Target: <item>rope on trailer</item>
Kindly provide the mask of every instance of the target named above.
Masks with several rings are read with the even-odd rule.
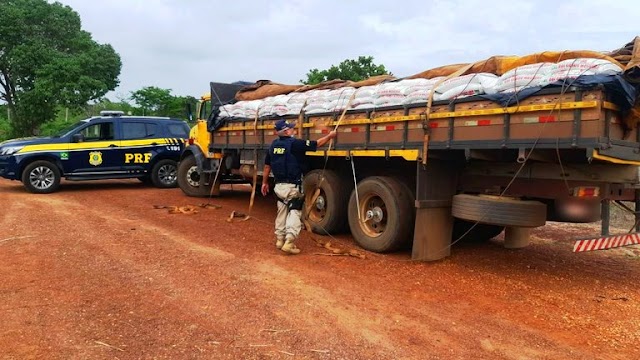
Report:
[[[498,196],[499,198],[503,197],[522,171],[536,148],[543,134],[548,122],[544,122],[534,142],[532,147],[522,162],[520,166],[507,185]],[[565,78],[562,83],[561,90],[558,100],[554,109],[550,110],[548,114],[552,114],[557,109],[559,115],[561,111],[562,97],[574,83],[576,79],[572,79],[567,85],[567,79]],[[457,239],[439,251],[440,252],[449,248],[464,238],[480,223],[487,218],[488,214],[485,214],[478,220],[464,233]],[[577,76],[579,76],[585,73],[588,70],[586,69]],[[557,149],[558,158],[561,163],[559,152],[559,149]],[[568,71],[572,68],[573,64],[572,65]]]
[[[254,149],[254,157],[252,187],[252,191],[250,199],[249,210],[249,214],[251,214],[253,207],[256,193],[257,189],[257,184],[258,162],[258,156],[257,149]],[[257,138],[257,124],[259,116],[259,110],[256,110],[256,113],[254,117],[253,127],[254,133]],[[233,212],[231,217],[233,219]]]
[[[351,165],[352,169],[353,176],[355,189],[354,190],[356,198],[357,211],[358,215],[358,220],[362,222],[367,222],[366,221],[362,221],[361,216],[361,211],[359,199],[359,194],[357,184],[357,180],[354,162],[353,156],[350,156]]]
[[[303,217],[306,218],[309,214],[311,210],[311,205],[309,204],[314,204],[320,194],[320,187],[324,179],[324,173],[326,169],[328,162],[329,157],[329,153],[333,144],[333,139],[330,139],[330,143],[326,152],[324,164],[319,181],[316,185],[316,189],[315,189],[310,201],[306,206],[307,210]],[[349,108],[352,102],[355,98],[357,91],[354,91],[342,112],[342,113],[335,126],[333,131],[337,131],[337,130],[345,116],[346,112]]]

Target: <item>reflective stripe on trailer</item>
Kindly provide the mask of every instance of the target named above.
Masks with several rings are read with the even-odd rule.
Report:
[[[392,125],[384,125],[382,126],[377,126],[371,131],[391,131],[396,130],[396,126]]]
[[[573,252],[580,252],[602,250],[626,246],[636,245],[640,244],[640,233],[632,233],[632,234],[604,237],[592,239],[581,240],[577,240],[574,246]]]
[[[551,115],[547,116],[529,117],[524,117],[523,119],[523,123],[543,123],[554,122],[556,121],[556,117]]]
[[[491,120],[485,119],[481,120],[473,120],[465,121],[463,125],[461,126],[486,126],[491,125]]]

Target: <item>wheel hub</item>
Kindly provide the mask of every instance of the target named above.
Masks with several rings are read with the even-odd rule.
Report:
[[[325,209],[326,205],[326,201],[324,197],[319,195],[315,203],[315,206],[318,211],[321,211]]]
[[[43,190],[47,189],[53,184],[54,180],[54,176],[53,172],[49,169],[45,167],[38,167],[33,170],[30,175],[30,181],[33,186],[38,189]]]
[[[160,168],[158,172],[161,182],[165,184],[171,184],[175,182],[177,175],[176,176],[177,171],[175,167],[169,165],[165,165]]]
[[[368,210],[367,211],[365,215],[365,221],[372,221],[375,223],[381,223],[384,219],[384,213],[382,209],[381,208],[376,206],[372,209]]]
[[[193,166],[187,171],[186,178],[186,179],[189,185],[193,187],[199,187],[200,175],[198,172],[198,170],[197,166]]]

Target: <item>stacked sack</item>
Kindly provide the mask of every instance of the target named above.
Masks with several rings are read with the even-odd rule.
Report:
[[[587,75],[615,75],[620,73],[624,70],[607,60],[588,58],[578,58],[561,61],[550,68],[546,78],[542,85],[543,86],[559,81],[572,80],[580,76]]]
[[[439,100],[449,100],[487,93],[488,94],[495,93],[495,85],[498,80],[498,76],[490,73],[475,73],[452,78],[444,81],[435,90],[439,95]]]
[[[407,105],[408,104],[423,103],[427,101],[436,83],[442,80],[443,76],[430,79],[411,79],[403,80],[398,83],[404,83],[403,92],[405,96],[403,104]],[[434,91],[433,101],[437,101],[440,100],[440,94]]]
[[[575,79],[580,76],[593,75],[615,75],[621,73],[622,69],[609,61],[603,59],[583,58],[565,60],[557,63],[539,63],[521,66],[513,69],[503,74],[498,80],[495,87],[496,92],[501,93],[511,93],[518,92],[523,89],[534,87],[543,87],[559,81],[569,84]]]
[[[497,81],[494,87],[494,93],[509,93],[518,92],[523,89],[532,87],[541,86],[546,82],[549,75],[557,64],[549,63],[536,63],[517,67],[503,74]]]
[[[428,79],[408,79],[357,88],[345,87],[332,90],[312,90],[305,92],[297,92],[265,98],[260,100],[244,101],[222,106],[221,117],[251,118],[275,115],[279,116],[300,114],[303,110],[307,114],[343,111],[348,105],[348,109],[373,109],[381,107],[425,103],[433,92],[433,101],[450,100],[481,94],[505,94],[517,92],[523,89],[534,87],[542,87],[560,81],[569,82],[581,75],[615,75],[621,73],[622,69],[607,60],[588,58],[576,58],[562,61],[558,63],[540,63],[525,65],[515,68],[499,76],[489,73],[477,73],[456,77],[443,81],[443,77]]]

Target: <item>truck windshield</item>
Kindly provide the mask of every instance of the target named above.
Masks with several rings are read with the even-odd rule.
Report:
[[[211,110],[211,100],[201,100],[199,104],[198,119],[200,119],[204,120],[208,119],[209,113]]]
[[[81,125],[85,123],[85,121],[79,121],[75,123],[66,127],[58,132],[54,135],[53,136],[54,138],[58,138],[63,136],[67,134]]]

